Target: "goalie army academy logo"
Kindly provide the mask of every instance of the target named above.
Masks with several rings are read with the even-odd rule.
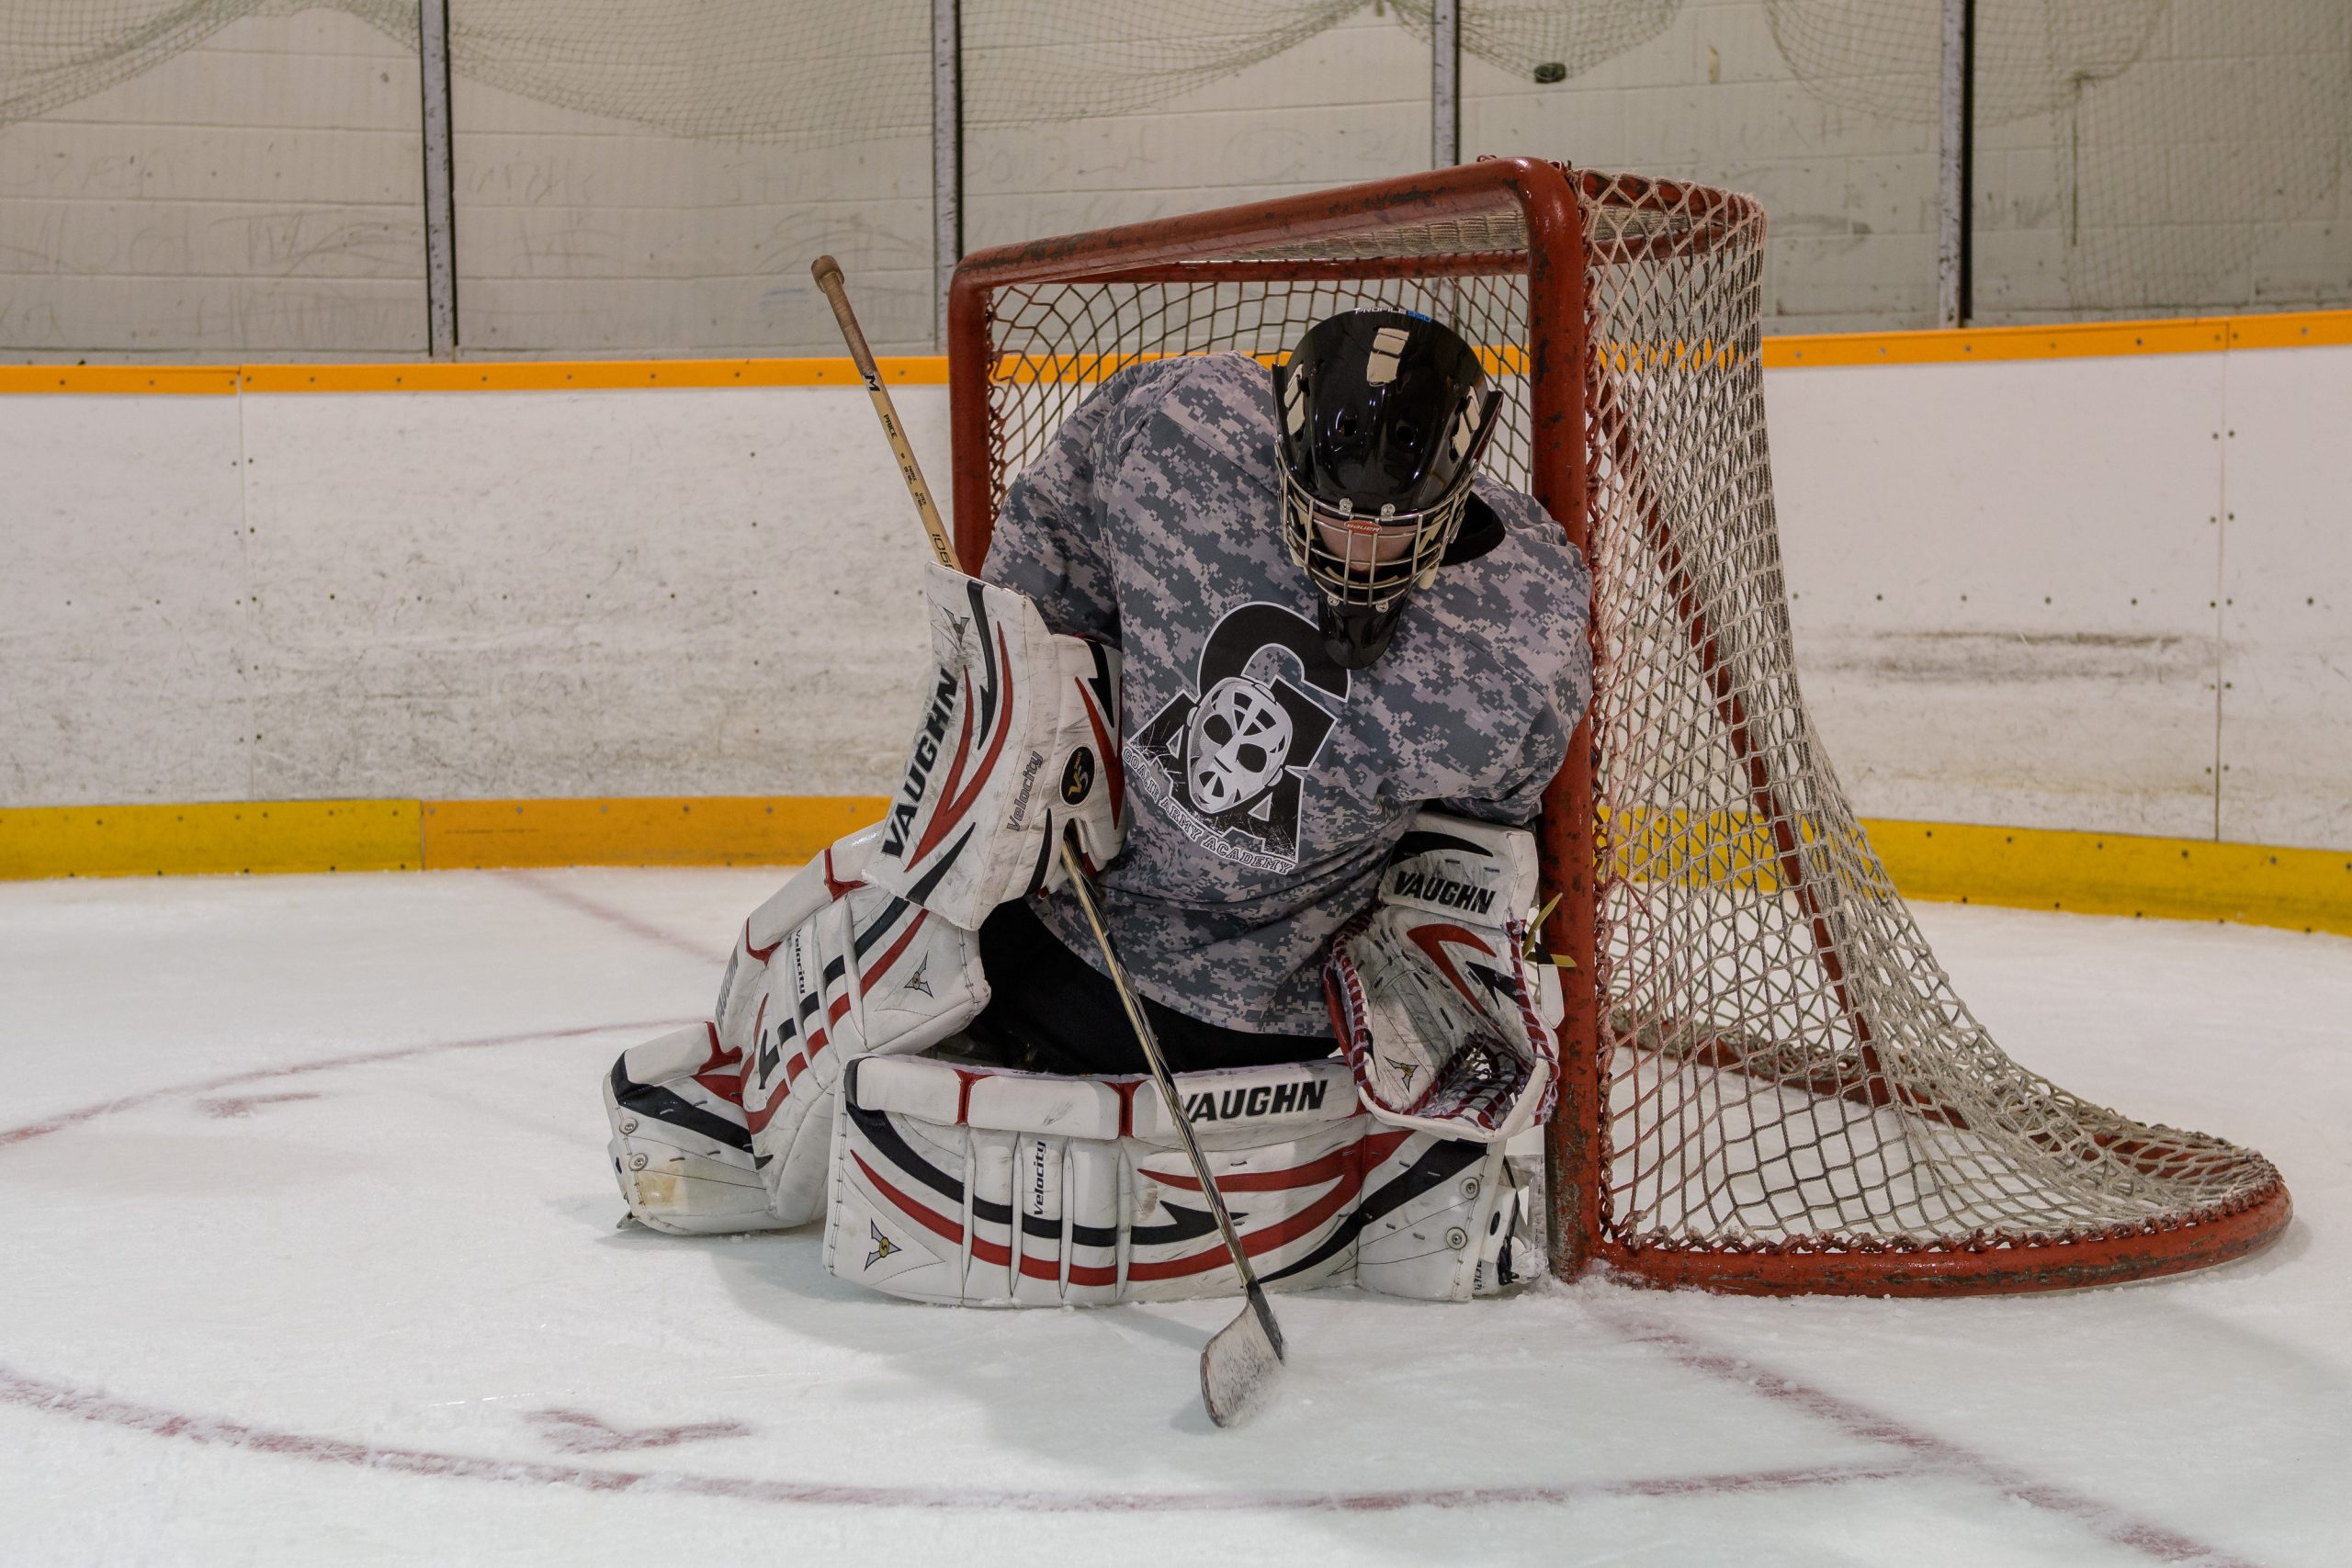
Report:
[[[1296,866],[1305,781],[1337,720],[1306,687],[1336,705],[1346,701],[1351,676],[1329,658],[1315,622],[1282,605],[1250,602],[1228,612],[1210,632],[1198,657],[1194,686],[1167,702],[1125,748],[1131,777],[1192,840],[1224,859],[1268,872],[1286,872]],[[1265,668],[1268,655],[1287,655],[1306,686]]]

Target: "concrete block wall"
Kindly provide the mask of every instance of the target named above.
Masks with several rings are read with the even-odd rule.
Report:
[[[420,89],[414,38],[403,43],[348,14],[324,9],[236,21],[141,73],[37,118],[0,126],[0,353],[17,360],[97,355],[111,359],[419,355],[426,345]]]
[[[1764,304],[1766,331],[1827,331],[1931,326],[1936,322],[1935,253],[1937,152],[1933,123],[1905,123],[1839,107],[1810,92],[1789,66],[1770,31],[1766,6],[1752,0],[1692,0],[1651,40],[1556,85],[1542,85],[1481,60],[1465,62],[1464,148],[1470,154],[1521,152],[1733,186],[1761,197],[1770,217]]]
[[[180,53],[92,96],[0,128],[0,355],[201,358],[417,355],[424,344],[417,51],[400,0],[343,0],[306,10],[242,15]],[[454,76],[460,344],[489,357],[830,353],[833,331],[804,276],[809,256],[830,249],[854,271],[870,333],[886,352],[933,346],[929,0],[878,0],[855,8],[856,42],[836,81],[797,76],[797,54],[742,65],[808,101],[802,130],[719,140],[674,133],[638,103],[740,95],[742,80],[711,78],[707,38],[684,78],[663,54],[636,75],[617,21],[583,22],[610,59],[572,62],[606,112],[548,104],[513,71]],[[2143,0],[2050,30],[1993,6],[1975,210],[1979,321],[2329,306],[2352,301],[2352,221],[2345,170],[2352,117],[2352,10],[2340,0]],[[1934,0],[1830,12],[1761,0],[1622,0],[1589,22],[1618,51],[1554,85],[1533,80],[1533,62],[1464,58],[1464,153],[1523,152],[1725,184],[1759,195],[1773,220],[1767,262],[1767,327],[1787,331],[1882,330],[1935,324]],[[1428,7],[1306,0],[1229,14],[1194,0],[1145,10],[1048,14],[1020,0],[966,0],[965,243],[974,247],[1412,171],[1430,160]],[[1059,28],[1108,50],[1091,114],[1070,119],[1074,62],[1020,44]],[[1151,86],[1173,61],[1239,59],[1286,28],[1304,41],[1175,94]],[[1470,3],[1469,34],[1537,38],[1519,8]],[[455,0],[457,25],[496,22],[497,6]]]
[[[2330,307],[2352,299],[2352,195],[2344,175],[2352,142],[2352,8],[2336,0],[2177,0],[2152,6],[2128,70],[2074,82],[1987,83],[1987,94],[2007,101],[2047,96],[2046,110],[1980,122],[1974,229],[1977,317],[1986,323]],[[2044,59],[2017,69],[2053,76],[2063,68]]]

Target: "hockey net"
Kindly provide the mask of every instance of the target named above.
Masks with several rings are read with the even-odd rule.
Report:
[[[1513,161],[1513,179],[1458,171],[1374,196],[1374,187],[977,256],[959,274],[951,350],[957,425],[958,534],[974,562],[1004,489],[1096,383],[1123,366],[1162,355],[1240,351],[1272,363],[1324,315],[1360,304],[1409,308],[1448,322],[1480,349],[1508,401],[1487,467],[1549,504],[1592,562],[1596,691],[1589,723],[1546,806],[1547,876],[1568,899],[1548,935],[1571,964],[1564,1093],[1550,1143],[1555,1266],[1570,1272],[1595,1258],[1655,1281],[1748,1291],[1968,1292],[2061,1288],[2200,1267],[2259,1247],[2287,1223],[2287,1191],[2261,1155],[2202,1134],[2143,1123],[2071,1094],[2007,1057],[1955,993],[1847,803],[1799,694],[1773,509],[1760,367],[1761,209],[1724,192]],[[1539,209],[1546,171],[1569,194],[1574,223]]]

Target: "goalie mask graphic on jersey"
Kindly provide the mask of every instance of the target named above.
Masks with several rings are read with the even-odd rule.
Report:
[[[1195,710],[1187,734],[1185,783],[1194,807],[1208,813],[1221,812],[1243,802],[1259,799],[1272,786],[1291,750],[1295,729],[1287,712],[1267,686],[1238,675],[1219,682],[1204,698]]]
[[[1128,746],[1129,768],[1138,786],[1174,818],[1186,835],[1222,858],[1263,870],[1288,871],[1298,863],[1299,826],[1306,777],[1336,721],[1317,699],[1345,702],[1350,675],[1330,660],[1315,623],[1284,606],[1253,602],[1230,611],[1212,628],[1197,660],[1195,687],[1168,701]]]

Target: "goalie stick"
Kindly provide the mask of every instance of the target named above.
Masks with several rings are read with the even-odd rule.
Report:
[[[1204,1404],[1219,1427],[1238,1425],[1261,1410],[1277,1393],[1286,1353],[1282,1333],[1179,1097],[1159,1043],[1111,939],[1073,839],[1074,824],[1057,843],[1060,858],[1136,1035],[1170,1121],[1175,1128],[1243,1287],[1246,1306],[1236,1319],[1211,1337],[1202,1353],[1200,1373]],[[939,564],[958,571],[964,570],[846,295],[843,274],[832,257],[823,254],[812,265],[812,276],[830,302],[899,463]]]
[[[812,264],[812,277],[831,306],[854,362],[861,377],[919,512],[937,562],[952,570],[962,571],[953,541],[936,507],[890,397],[880,378],[875,357],[848,299],[842,270],[833,257],[824,254]]]
[[[1101,910],[1076,851],[1073,829],[1059,841],[1060,857],[1146,1059],[1158,1091],[1202,1188],[1203,1195],[1229,1253],[1246,1297],[1243,1313],[1211,1338],[1201,1357],[1201,1386],[1204,1404],[1214,1423],[1226,1427],[1247,1420],[1272,1400],[1286,1355],[1283,1336],[1180,1099],[1153,1030],[1110,939]]]

